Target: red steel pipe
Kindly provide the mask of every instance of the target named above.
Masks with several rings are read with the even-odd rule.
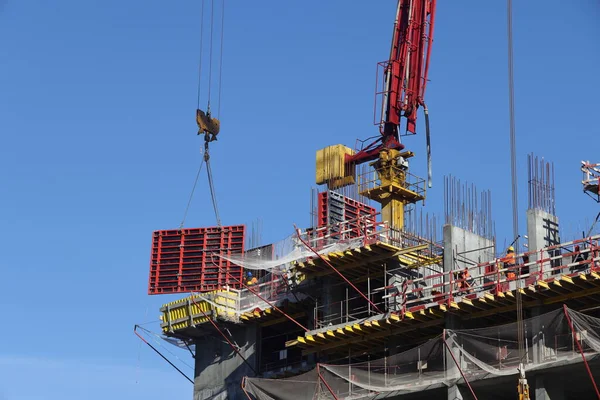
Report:
[[[319,378],[324,384],[328,390],[335,400],[339,400],[339,399],[335,394],[330,386],[327,382],[322,375],[320,371],[320,364],[317,364],[317,373],[319,377]]]
[[[303,239],[301,237],[299,229],[295,226],[297,232],[297,236],[300,241],[310,250],[333,270],[350,286],[362,297],[370,304],[371,304],[378,313],[382,314],[383,312],[366,296],[354,285],[344,276],[330,263]]]
[[[598,399],[600,399],[600,393],[597,386],[592,374],[591,370],[588,364],[584,354],[579,340],[577,340],[575,331],[571,319],[568,314],[568,309],[565,303],[563,306],[564,313],[570,328],[573,334],[573,338],[576,343],[586,368],[591,380]]]
[[[444,343],[459,371],[470,391],[472,395],[475,400],[479,400],[478,399],[473,390],[473,389],[468,381],[454,355],[452,351],[447,343],[445,339],[446,333],[445,329],[443,335],[442,339]]]

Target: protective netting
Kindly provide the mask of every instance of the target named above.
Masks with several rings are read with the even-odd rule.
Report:
[[[314,252],[303,244],[295,234],[285,239],[270,245],[270,248],[265,247],[262,252],[258,252],[254,249],[248,251],[241,255],[218,256],[246,269],[267,271],[278,274],[282,274],[288,271],[292,263],[303,260],[310,257],[317,257]],[[344,251],[353,248],[360,247],[363,242],[364,238],[353,238],[351,239],[335,241],[318,248],[316,252],[322,255],[327,253]]]
[[[469,382],[492,377],[518,374],[518,368],[521,363],[525,372],[572,363],[581,362],[580,346],[588,360],[597,356],[600,351],[600,319],[571,310],[560,309],[523,321],[525,333],[524,350],[520,356],[516,322],[489,328],[457,330],[446,330],[445,333],[409,350],[371,361],[341,365],[319,364],[314,370],[292,378],[278,379],[246,378],[245,389],[257,399],[281,400],[290,399],[374,399],[451,385],[466,378]]]

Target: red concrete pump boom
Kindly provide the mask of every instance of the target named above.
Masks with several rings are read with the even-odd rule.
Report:
[[[346,156],[346,162],[358,164],[376,159],[381,149],[396,149],[400,150],[404,148],[399,139],[401,117],[405,117],[407,121],[405,129],[407,133],[416,134],[417,109],[422,105],[425,111],[427,129],[428,149],[429,147],[429,138],[427,114],[424,98],[429,66],[431,44],[433,39],[434,20],[436,0],[398,0],[397,9],[390,55],[389,60],[379,63],[383,70],[384,78],[384,89],[376,94],[382,97],[381,118],[377,123],[380,128],[381,137],[371,143],[355,154]]]

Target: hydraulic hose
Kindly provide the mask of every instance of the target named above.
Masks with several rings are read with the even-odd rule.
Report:
[[[431,152],[431,148],[430,129],[428,109],[425,103],[423,101],[422,103],[424,111],[426,130],[426,143],[427,159],[428,187],[431,188],[432,186],[432,171]]]

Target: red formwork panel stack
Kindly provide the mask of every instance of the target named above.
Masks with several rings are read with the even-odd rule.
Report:
[[[216,255],[230,256],[243,253],[245,240],[245,225],[230,226],[180,229],[174,230],[161,230],[153,232],[148,295],[161,294],[195,292],[205,292],[223,288],[227,286],[240,289],[243,278],[243,268]]]
[[[320,227],[345,222],[340,228],[351,231],[346,233],[346,238],[358,237],[363,235],[367,225],[375,226],[377,210],[373,207],[348,197],[332,191],[325,191],[318,194],[317,207],[317,226]]]

